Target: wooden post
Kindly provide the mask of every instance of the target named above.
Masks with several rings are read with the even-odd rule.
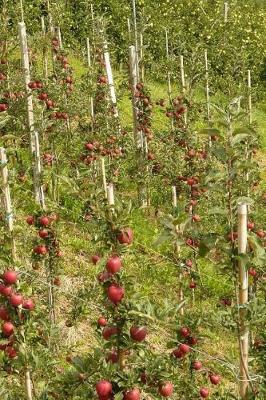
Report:
[[[179,303],[181,304],[184,300],[183,283],[183,274],[182,271],[179,275]],[[182,307],[184,306],[180,307],[180,313],[183,317],[184,313],[184,307]],[[179,246],[177,251],[180,252]]]
[[[240,363],[240,396],[242,400],[246,399],[249,382],[248,384],[248,361],[249,339],[249,333],[247,316],[248,294],[248,273],[246,269],[245,265],[240,258],[238,265],[239,287],[238,295],[239,316],[239,329]],[[247,204],[242,203],[238,205],[238,254],[243,255],[247,253]]]
[[[30,81],[30,71],[28,51],[26,32],[26,28],[24,22],[19,22],[19,32],[21,48],[22,62],[24,73],[25,87],[27,95],[27,104],[28,122],[30,134],[30,147],[32,156],[34,161],[33,172],[33,181],[35,197],[36,202],[40,204],[42,208],[44,206],[44,197],[43,190],[40,183],[41,169],[40,159],[39,142],[38,134],[35,130],[34,125],[33,100],[31,90],[28,85]]]
[[[34,123],[33,104],[33,100],[31,90],[28,85],[30,82],[30,70],[28,50],[27,42],[26,27],[24,22],[21,22],[18,24],[19,28],[19,33],[21,49],[22,63],[23,68],[24,72],[25,87],[27,95],[27,104],[28,122],[30,133],[30,140],[31,150],[32,154],[35,150],[34,143]]]
[[[20,4],[21,14],[21,19],[24,23],[24,11],[23,0],[20,0]]]
[[[248,80],[247,78],[248,82],[248,112],[249,120],[249,124],[252,124],[252,102],[251,85],[251,72],[252,71],[248,70]]]
[[[52,18],[50,11],[50,2],[51,1],[47,0],[47,9],[49,24],[49,26],[51,34],[54,34],[54,28]]]
[[[43,51],[44,63],[44,74],[46,82],[47,82],[48,78],[48,61],[47,52],[46,45]],[[41,22],[43,37],[44,38],[46,37],[45,20],[43,15],[41,18]]]
[[[210,102],[209,85],[209,72],[208,59],[208,55],[207,48],[204,53],[205,57],[205,69],[206,87],[206,98],[207,110],[207,114],[208,124],[210,121]]]
[[[184,59],[182,55],[180,55],[180,67],[181,79],[181,83],[182,93],[185,94],[186,85],[185,82],[184,64]]]
[[[140,77],[141,75],[141,80],[143,83],[145,79],[145,75],[144,58],[144,47],[143,38],[143,34],[141,31],[140,36],[140,58],[141,72]]]
[[[87,59],[88,67],[90,70],[92,65],[91,58],[91,51],[90,40],[88,36],[87,41]],[[91,120],[92,126],[93,129],[94,108],[94,103],[93,98],[94,97],[90,96],[90,113],[92,121]],[[90,82],[91,84],[91,81]]]
[[[58,26],[57,30],[57,34],[59,45],[60,50],[64,49],[63,48],[62,38],[60,26],[59,28]]]
[[[133,21],[134,33],[134,39],[136,58],[136,67],[137,79],[139,82],[139,56],[138,52],[139,50],[138,41],[137,24],[136,7],[136,1],[134,0],[132,0]]]
[[[33,399],[32,394],[32,384],[31,379],[30,372],[28,368],[26,368],[25,375],[26,392],[27,394],[27,400],[31,400]]]
[[[225,2],[224,5],[224,21],[226,24],[228,20],[228,16],[229,6],[227,2]]]
[[[13,262],[16,258],[16,250],[14,238],[13,233],[13,217],[14,219],[10,192],[9,182],[6,151],[5,148],[0,147],[0,162],[1,170],[2,182],[4,198],[4,204],[6,215],[6,220],[10,237],[11,244],[12,248],[12,254]]]
[[[185,79],[184,64],[184,60],[183,55],[180,55],[180,65],[181,81],[182,92],[184,96],[186,93],[186,84]],[[185,112],[184,115],[184,122],[186,126],[187,124],[187,112]]]
[[[35,145],[35,162],[34,173],[35,181],[37,188],[38,192],[36,194],[36,201],[41,204],[40,205],[44,210],[45,208],[45,204],[44,193],[43,188],[41,182],[41,176],[42,172],[41,161],[40,150],[39,141],[39,137],[38,132],[34,131]]]
[[[129,35],[130,45],[131,43],[131,33],[132,35],[131,29],[131,25],[130,18],[127,18],[128,33]]]
[[[136,98],[135,96],[136,86],[138,82],[137,73],[137,58],[136,53],[135,46],[130,46],[129,49],[129,56],[131,85],[132,99],[133,122],[133,132],[137,149],[138,150],[143,149],[143,137],[142,133],[138,129],[138,115],[137,117],[138,110]]]
[[[116,96],[113,78],[113,75],[111,66],[110,57],[108,49],[108,46],[106,41],[104,41],[103,48],[105,65],[108,82],[110,94],[110,97],[112,105],[114,111],[114,115],[117,119],[118,117],[118,113]]]
[[[172,204],[174,208],[177,207],[177,193],[176,186],[172,186]]]
[[[114,193],[114,187],[112,183],[111,183],[107,185],[107,199],[109,206],[113,206],[115,204]]]
[[[90,44],[90,40],[88,36],[86,41],[87,45],[87,60],[88,68],[91,68],[91,53]]]
[[[171,75],[167,64],[167,74],[168,92],[169,102],[171,105],[172,101],[172,92],[171,79]],[[165,38],[166,50],[166,54],[167,62],[169,62],[169,47],[168,32],[166,28],[165,31]]]
[[[101,168],[102,174],[103,186],[105,194],[106,199],[107,197],[107,186],[106,177],[105,160],[103,156],[101,159]]]

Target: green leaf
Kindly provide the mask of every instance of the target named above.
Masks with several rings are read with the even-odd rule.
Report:
[[[238,134],[235,136],[233,138],[231,143],[233,147],[238,144],[246,140],[249,136],[249,135],[244,133],[242,134]]]
[[[236,128],[233,132],[232,135],[235,136],[239,134],[241,134],[252,135],[253,133],[253,132],[250,128],[246,127],[240,127]]]
[[[169,241],[172,237],[172,236],[169,232],[165,231],[157,238],[157,239],[153,244],[154,246],[158,246],[166,242],[167,241]]]

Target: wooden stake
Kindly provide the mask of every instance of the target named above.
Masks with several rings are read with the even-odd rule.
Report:
[[[177,207],[177,193],[176,186],[172,186],[172,204],[174,208]]]
[[[52,20],[52,17],[50,11],[50,4],[49,0],[47,0],[47,9],[49,24],[50,31],[53,35],[54,33],[54,28]]]
[[[139,49],[138,42],[137,23],[136,8],[136,1],[134,0],[132,0],[133,21],[134,33],[134,38],[136,58],[136,65],[137,81],[139,81],[139,57],[138,53]]]
[[[238,264],[239,272],[239,290],[238,294],[239,300],[239,329],[240,363],[240,396],[242,400],[246,399],[249,382],[248,384],[248,362],[249,340],[249,333],[247,316],[248,294],[248,273],[245,266],[244,262],[240,259]],[[247,253],[247,204],[243,203],[238,205],[238,254],[243,255]]]
[[[184,300],[183,283],[183,275],[181,272],[179,275],[179,303],[181,304]],[[184,307],[182,307],[184,306],[180,307],[180,313],[183,317],[184,313]],[[180,250],[181,249],[177,250],[180,251]]]
[[[91,53],[90,44],[90,40],[88,36],[86,41],[87,45],[87,60],[88,68],[91,68]]]
[[[6,149],[1,147],[0,150],[0,163],[1,169],[2,183],[4,198],[4,204],[6,215],[6,220],[10,237],[12,248],[12,257],[14,261],[16,258],[16,250],[13,232],[14,223],[12,222],[14,221],[13,210],[11,200],[8,171],[7,162]]]
[[[167,65],[167,74],[168,92],[169,102],[171,105],[172,101],[172,92],[171,79],[171,75]],[[165,31],[165,38],[166,50],[166,54],[167,62],[169,62],[169,49],[168,32],[166,28]]]
[[[32,394],[32,385],[30,373],[29,369],[27,368],[25,372],[25,382],[26,386],[27,400],[31,400],[33,399]]]
[[[91,51],[90,40],[91,39],[87,38],[87,59],[88,67],[90,70],[92,65],[91,58]],[[90,113],[92,121],[91,122],[93,127],[94,109],[94,103],[93,98],[94,97],[90,96]],[[90,82],[91,84],[91,81]]]
[[[61,51],[63,48],[62,38],[60,26],[59,28],[58,26],[57,31],[57,35],[59,43],[59,47]]]
[[[184,71],[184,60],[183,55],[180,55],[180,66],[181,78],[181,82],[182,92],[184,96],[186,92],[185,72]],[[185,112],[184,115],[184,122],[186,126],[187,124],[187,112]]]
[[[225,2],[224,5],[224,21],[226,24],[228,20],[228,16],[229,6],[227,2]]]
[[[36,200],[40,205],[44,210],[45,208],[45,201],[43,187],[41,183],[41,178],[42,172],[41,161],[40,150],[39,141],[39,137],[38,132],[34,131],[35,145],[35,166],[34,171],[35,182],[37,187]]]
[[[252,124],[252,102],[251,85],[251,72],[252,71],[248,70],[248,80],[247,78],[248,82],[248,110],[249,120],[249,124]]]
[[[33,98],[31,92],[31,90],[28,85],[30,82],[30,68],[28,50],[27,42],[26,27],[24,22],[21,22],[18,24],[19,28],[19,33],[21,49],[22,63],[23,68],[24,72],[25,87],[27,95],[27,104],[28,122],[30,134],[30,140],[31,150],[32,154],[35,150],[34,143],[35,142],[34,137],[34,125],[33,102]]]
[[[40,182],[41,172],[39,141],[38,134],[35,130],[34,125],[33,100],[31,90],[28,85],[30,81],[30,72],[28,50],[26,32],[26,28],[24,22],[20,22],[19,25],[19,32],[21,48],[22,61],[24,72],[25,87],[27,95],[27,104],[28,122],[30,134],[30,148],[32,156],[34,161],[33,172],[33,179],[35,198],[36,202],[40,204],[44,209],[44,196],[42,187]]]
[[[114,187],[112,183],[111,183],[107,185],[107,199],[109,206],[114,206],[115,202],[114,195]]]
[[[182,55],[180,55],[180,65],[181,81],[182,93],[185,94],[186,88],[185,81],[184,64],[184,59]]]
[[[46,83],[48,79],[48,60],[46,46],[43,51],[44,63],[44,72]],[[45,20],[43,15],[41,18],[41,22],[43,37],[44,38],[46,37]]]
[[[105,160],[103,156],[101,159],[101,168],[102,174],[103,186],[105,194],[106,199],[107,197],[107,186],[106,177]]]
[[[132,32],[131,29],[131,25],[130,18],[127,18],[127,21],[128,31],[130,43],[131,43],[131,36]]]
[[[21,19],[24,23],[24,11],[23,0],[20,0],[20,5],[21,15]]]
[[[135,96],[136,86],[138,82],[137,73],[137,59],[135,46],[130,46],[129,49],[129,57],[131,85],[132,99],[133,122],[133,132],[137,149],[138,150],[143,149],[143,137],[142,133],[138,129],[138,118],[137,116],[138,110],[136,98]]]
[[[110,94],[110,97],[112,105],[114,111],[114,115],[117,119],[118,117],[118,113],[116,96],[113,78],[113,76],[110,59],[110,55],[108,50],[108,46],[106,41],[104,41],[103,48],[104,54],[104,58],[106,71],[108,82]]]
[[[143,83],[145,79],[145,75],[144,58],[144,50],[143,37],[143,33],[140,33],[140,57],[141,73],[141,80]]]
[[[204,53],[205,57],[205,69],[206,87],[206,98],[207,110],[207,114],[208,124],[210,121],[210,102],[209,85],[209,72],[208,59],[208,55],[207,48]]]

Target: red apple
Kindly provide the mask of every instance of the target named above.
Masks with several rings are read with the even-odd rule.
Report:
[[[97,278],[100,283],[106,282],[106,281],[112,277],[112,273],[111,275],[108,271],[103,271],[105,272],[100,273]]]
[[[256,233],[257,236],[262,239],[266,236],[266,232],[261,229],[259,229]]]
[[[147,333],[147,328],[142,326],[140,327],[136,326],[132,326],[130,329],[130,334],[131,338],[135,341],[140,342],[144,341],[146,337],[148,332]]]
[[[113,304],[117,305],[123,298],[125,294],[125,292],[124,288],[116,284],[112,284],[108,287],[107,292],[107,294],[109,299]]]
[[[104,327],[107,325],[107,321],[104,317],[100,317],[97,322],[99,326]]]
[[[209,377],[212,384],[217,385],[220,383],[221,379],[219,375],[213,375],[215,374],[211,375],[209,376],[211,377]]]
[[[187,183],[189,186],[193,186],[195,184],[195,180],[193,178],[189,178],[187,179]]]
[[[131,228],[125,228],[119,232],[117,236],[117,240],[118,240],[120,244],[126,244],[128,245],[132,243],[133,241],[133,232]]]
[[[198,215],[196,214],[192,216],[192,220],[195,222],[199,222],[201,219],[202,218]]]
[[[113,326],[105,326],[105,327],[102,332],[102,335],[105,340],[109,340],[110,337],[117,334],[118,332],[118,331],[117,327]]]
[[[191,281],[189,285],[189,286],[191,289],[195,289],[197,285],[196,282],[192,281]]]
[[[46,93],[41,93],[38,95],[38,99],[42,101],[46,101],[48,98],[48,94]]]
[[[27,224],[29,225],[33,225],[34,223],[34,217],[32,216],[28,216],[26,219]]]
[[[194,337],[192,337],[192,336],[188,338],[188,343],[192,346],[197,344],[198,343],[198,339]]]
[[[100,259],[100,256],[98,255],[93,255],[91,258],[92,263],[95,265],[97,264]]]
[[[40,245],[36,246],[33,250],[35,251],[33,252],[39,255],[43,255],[47,254],[48,250],[46,246],[42,245]]]
[[[110,362],[114,364],[118,362],[119,359],[117,351],[112,351],[108,353],[105,358],[107,362]]]
[[[112,257],[108,259],[106,265],[106,269],[109,273],[114,274],[120,271],[120,270],[122,266],[121,259],[117,256],[112,256]]]
[[[190,335],[190,331],[189,328],[185,327],[181,327],[179,331],[181,336],[185,338],[186,337]]]
[[[249,267],[248,273],[249,275],[255,277],[257,274],[257,272],[255,268],[251,267],[250,269]]]
[[[194,361],[192,365],[192,368],[195,370],[201,370],[202,366],[202,363],[199,361]]]
[[[4,324],[2,326],[2,332],[4,336],[8,337],[12,335],[14,331],[14,325],[10,322],[4,322]]]
[[[203,398],[207,398],[209,395],[209,389],[207,388],[201,388],[199,392],[201,397]]]
[[[172,354],[175,358],[180,359],[184,357],[184,353],[178,348],[174,350],[173,350]]]
[[[124,393],[123,400],[139,400],[141,399],[141,395],[139,389],[136,388],[134,389],[129,390]]]
[[[10,304],[15,307],[16,307],[20,306],[23,302],[23,298],[22,295],[18,294],[12,294],[10,297]]]
[[[1,294],[6,297],[8,297],[12,294],[12,290],[13,291],[11,286],[0,285],[0,294]]]
[[[18,274],[17,276],[17,272],[9,270],[10,271],[5,271],[3,275],[2,276],[3,281],[4,279],[5,284],[10,285],[15,284],[17,280]]]
[[[47,216],[43,216],[39,218],[39,221],[40,225],[44,226],[48,226],[50,224],[50,220]]]
[[[61,285],[61,281],[59,277],[55,277],[53,282],[55,286],[60,286]]]
[[[100,380],[96,385],[96,391],[98,395],[98,396],[103,397],[107,397],[111,395],[112,391],[112,385],[109,381],[105,380]]]
[[[173,393],[173,384],[170,382],[164,382],[164,383],[160,385],[159,390],[160,395],[163,397],[170,397]]]
[[[190,352],[191,350],[189,346],[186,344],[184,343],[179,346],[179,350],[184,354],[186,354]]]
[[[8,357],[8,358],[12,359],[16,357],[17,357],[17,353],[16,348],[15,350],[12,346],[8,346],[5,348],[5,352]]]
[[[90,151],[91,151],[95,148],[94,147],[93,143],[86,143],[85,146],[86,149]]]
[[[35,308],[35,305],[33,301],[31,300],[33,299],[27,299],[23,301],[22,307],[25,309],[31,311]]]
[[[190,268],[194,265],[193,264],[192,260],[189,259],[185,261],[186,266]]]
[[[43,229],[39,231],[39,237],[43,239],[47,238],[49,236],[49,232],[45,229]]]
[[[255,227],[255,223],[250,221],[247,223],[247,227],[249,230],[253,230]]]
[[[0,319],[4,321],[9,321],[10,317],[9,318],[8,310],[4,307],[0,307]]]

